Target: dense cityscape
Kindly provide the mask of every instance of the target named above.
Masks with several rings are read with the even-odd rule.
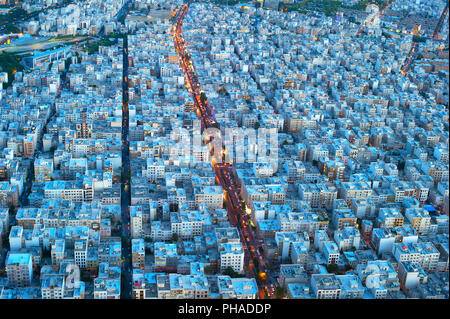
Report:
[[[0,0],[0,299],[449,299],[449,59],[448,1],[440,0],[102,0]]]

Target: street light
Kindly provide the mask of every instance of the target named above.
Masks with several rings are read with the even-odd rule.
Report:
[[[258,275],[259,278],[263,281],[265,281],[267,278],[267,274],[264,272],[260,272]]]

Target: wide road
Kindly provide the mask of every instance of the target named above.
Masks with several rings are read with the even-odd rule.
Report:
[[[123,275],[122,280],[121,298],[126,299],[131,298],[132,292],[132,272],[131,249],[130,226],[129,208],[130,202],[130,171],[129,148],[128,131],[129,133],[129,116],[128,103],[129,99],[128,94],[128,46],[127,35],[124,36],[123,55],[123,89],[122,116],[122,170],[123,170],[121,178],[121,206],[122,228],[122,256],[123,260],[122,271]]]
[[[261,244],[261,240],[257,240],[255,231],[249,227],[250,217],[242,199],[240,188],[240,182],[232,163],[218,163],[213,157],[212,164],[216,177],[217,182],[221,185],[225,193],[226,204],[230,223],[238,228],[245,255],[245,272],[247,276],[258,278],[259,296],[264,299],[264,291],[268,294],[269,298],[274,296],[274,280],[267,275],[266,264],[260,252]],[[171,31],[175,44],[175,48],[181,59],[180,64],[187,81],[188,92],[192,93],[195,107],[195,111],[202,124],[202,130],[212,127],[220,128],[220,124],[215,121],[213,109],[208,102],[205,94],[201,89],[197,74],[195,72],[194,65],[190,55],[187,51],[182,31],[182,24],[189,7],[188,2],[175,11],[174,16],[174,20]],[[259,273],[252,259],[258,260]],[[226,153],[226,148],[222,145],[222,154]]]

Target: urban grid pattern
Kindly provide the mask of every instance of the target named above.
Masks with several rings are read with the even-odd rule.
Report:
[[[449,299],[449,52],[448,0],[0,0],[0,299]]]

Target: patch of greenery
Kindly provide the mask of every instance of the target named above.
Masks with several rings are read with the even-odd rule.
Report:
[[[200,96],[200,99],[202,103],[205,103],[207,99],[206,95],[203,91]]]
[[[417,35],[413,35],[413,42],[419,43],[424,42],[426,42],[426,39],[427,38],[423,37]]]
[[[173,243],[177,242],[179,239],[179,237],[177,233],[173,233],[171,237],[170,241]]]
[[[6,24],[13,23],[26,17],[29,15],[27,11],[21,8],[15,8],[11,10],[6,14],[2,15],[0,15],[0,25]]]
[[[112,41],[111,39],[110,41],[110,37],[102,37],[102,38],[94,42],[92,42],[88,41],[85,45],[85,52],[86,50],[88,54],[93,54],[97,52],[98,52],[100,46],[111,46],[117,43],[116,40]]]
[[[221,5],[235,5],[241,3],[248,3],[252,1],[248,0],[210,0],[210,2]]]
[[[284,289],[282,287],[278,286],[277,286],[275,290],[276,298],[279,299],[283,298],[284,296]]]
[[[327,271],[330,273],[337,273],[338,271],[338,265],[336,264],[330,264],[326,266]]]
[[[213,275],[214,273],[214,272],[211,265],[206,265],[204,268],[204,273],[207,275]]]
[[[231,277],[232,278],[241,278],[246,276],[238,273],[230,266],[223,271],[223,275],[227,275]]]
[[[24,67],[20,64],[22,57],[16,54],[8,52],[3,51],[0,55],[0,66],[2,70],[2,72],[7,72],[8,74],[8,83],[4,86],[7,87],[13,82],[15,73],[23,71]]]
[[[292,4],[280,3],[280,11],[287,12],[296,11],[302,13],[306,13],[305,9],[311,9],[317,11],[323,12],[327,16],[331,16],[335,15],[338,10],[342,7],[342,2],[335,0],[305,0],[299,3]]]
[[[287,3],[280,3],[279,11],[287,12],[296,11],[302,13],[306,13],[306,11],[304,9],[305,5],[311,0],[305,0],[300,3],[293,3],[295,4]]]
[[[29,13],[25,10],[23,8],[17,7],[14,8],[9,11],[8,14],[0,15],[0,26],[4,26],[6,28],[10,27],[14,24],[18,22],[24,21],[38,16],[40,13],[47,12],[48,10],[57,8],[64,7],[73,2],[73,0],[65,0],[61,2],[63,3],[58,3],[54,5],[48,7],[44,9],[37,10]]]
[[[349,9],[350,9],[362,11],[365,11],[366,7],[370,4],[374,4],[380,7],[380,9],[385,7],[387,6],[389,1],[385,0],[360,0],[357,4],[350,6],[342,6]]]
[[[21,31],[16,25],[12,24],[9,24],[4,28],[3,33],[5,34],[16,33],[20,33]]]
[[[342,2],[333,0],[328,0],[330,1],[322,1],[323,5],[323,12],[324,12],[326,16],[331,16],[335,15],[342,5]]]
[[[347,8],[355,10],[363,11],[365,10],[367,6],[370,2],[369,0],[361,0],[363,1],[358,1],[360,2],[354,5]]]

